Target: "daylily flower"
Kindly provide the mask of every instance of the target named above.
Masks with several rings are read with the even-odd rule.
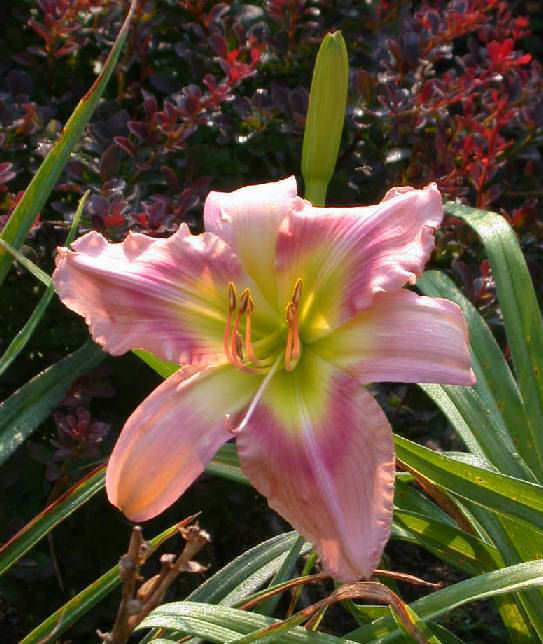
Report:
[[[110,244],[99,234],[92,231],[58,253],[54,282],[63,303],[86,318],[95,340],[114,356],[139,347],[183,366],[146,398],[129,418],[114,449],[106,472],[109,500],[134,521],[146,521],[172,504],[203,470],[220,446],[236,435],[242,470],[272,506],[317,548],[326,571],[343,582],[372,576],[390,532],[393,505],[394,461],[392,430],[383,412],[364,385],[382,381],[429,382],[469,385],[473,383],[465,322],[459,307],[447,300],[420,296],[404,288],[420,275],[434,245],[434,231],[442,219],[441,196],[433,184],[420,191],[404,187],[390,191],[378,206],[347,208],[315,208],[298,196],[294,177],[272,183],[245,187],[230,193],[210,192],[205,204],[205,233],[193,236],[184,224],[167,240],[131,233],[122,244]]]

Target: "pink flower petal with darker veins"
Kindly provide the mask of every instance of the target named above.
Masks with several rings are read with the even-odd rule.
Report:
[[[256,488],[267,498],[270,505],[315,546],[328,573],[342,581],[350,581],[371,576],[380,558],[389,535],[392,518],[394,475],[394,453],[391,428],[383,412],[372,397],[355,378],[315,357],[305,357],[314,363],[317,373],[306,382],[303,376],[296,376],[297,370],[288,375],[283,375],[256,410],[247,429],[242,432],[237,440],[242,469]]]
[[[443,215],[440,192],[432,184],[422,190],[399,188],[389,191],[382,202],[375,206],[356,208],[304,208],[290,213],[283,223],[277,246],[277,267],[280,298],[287,298],[295,280],[300,276],[304,281],[304,292],[312,297],[310,315],[318,315],[320,323],[308,336],[330,332],[370,305],[376,293],[396,291],[408,283],[413,283],[421,273],[434,247],[434,230],[440,223]]]
[[[116,444],[107,467],[106,484],[109,500],[133,521],[144,521],[157,515],[171,505],[200,474],[219,448],[233,436],[225,423],[225,414],[234,414],[247,405],[258,386],[258,379],[252,378],[228,364],[198,371],[193,367],[186,367],[172,375],[146,398],[128,419]]]
[[[58,252],[53,280],[60,298],[66,306],[85,317],[95,340],[109,352],[118,355],[135,348],[147,349],[163,359],[180,363],[204,364],[223,356],[222,346],[227,304],[227,286],[229,281],[243,282],[245,278],[239,261],[230,247],[217,236],[207,233],[197,236],[191,236],[185,224],[168,239],[156,239],[140,234],[129,234],[122,244],[109,244],[101,234],[91,232],[78,239],[72,246],[73,250],[61,248]]]
[[[369,309],[363,311],[344,326],[313,344],[312,349],[330,362],[356,373],[362,383],[379,382],[422,382],[463,385],[473,385],[476,381],[471,365],[467,326],[461,309],[454,303],[446,299],[422,296],[406,290],[377,295]]]

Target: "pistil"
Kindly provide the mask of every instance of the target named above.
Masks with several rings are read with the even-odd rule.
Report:
[[[228,430],[234,435],[239,434],[247,425],[270,382],[277,371],[281,361],[281,356],[279,355],[275,360],[275,361],[262,381],[256,393],[240,423],[236,426],[232,426],[230,416],[226,416],[225,423]]]

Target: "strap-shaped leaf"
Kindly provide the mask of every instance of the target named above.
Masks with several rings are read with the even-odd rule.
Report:
[[[188,599],[195,602],[220,603],[231,606],[253,592],[270,577],[264,578],[259,584],[249,589],[247,582],[255,572],[260,571],[270,563],[280,557],[282,562],[274,569],[277,570],[293,546],[297,542],[298,536],[296,532],[289,532],[274,537],[248,550],[240,555],[207,580],[189,595]]]
[[[9,568],[57,525],[105,487],[105,466],[100,466],[78,482],[36,516],[15,535],[0,548],[0,575]],[[224,445],[208,465],[206,471],[210,473],[217,474],[238,482],[248,482],[239,468],[239,461],[233,445]]]
[[[273,538],[244,553],[208,580],[192,593],[192,596],[199,595],[204,602],[205,596],[213,597],[215,601],[226,600],[227,597],[236,597],[240,599],[252,593],[256,587],[250,582],[261,574],[263,578],[256,588],[269,579],[280,566],[289,549],[297,538],[297,533],[291,532]],[[23,640],[20,644],[37,644],[54,634],[57,638],[82,617],[120,584],[119,566],[116,565],[62,606],[39,625]],[[152,550],[158,548],[162,543],[176,532],[178,526],[173,526],[150,541]]]
[[[501,350],[484,320],[475,308],[461,293],[445,274],[435,271],[428,271],[417,282],[417,286],[424,294],[436,297],[444,297],[457,303],[462,309],[468,324],[473,366],[477,379],[476,385],[471,388],[428,384],[420,386],[439,406],[459,433],[471,452],[487,460],[503,473],[529,480],[537,480],[527,463],[537,468],[533,450],[528,447],[530,435],[527,414],[515,380]]]
[[[106,354],[95,344],[89,340],[79,349],[48,368],[30,380],[0,405],[0,464],[4,462],[17,447],[32,433],[63,398],[66,392],[73,381],[96,366],[104,359]]]
[[[498,514],[515,517],[530,523],[543,532],[543,486],[520,480],[462,462],[418,445],[406,439],[396,435],[395,442],[398,458],[436,484],[453,493],[476,503]]]
[[[156,609],[142,622],[138,628],[158,627],[182,631],[220,644],[280,622],[273,618],[220,605],[211,605],[188,601],[165,604]],[[351,644],[350,640],[318,632],[309,631],[299,627],[295,627],[290,630],[280,634],[280,640],[282,644],[336,644],[344,643]]]
[[[537,467],[530,462],[539,481],[543,481],[543,323],[539,306],[527,265],[514,232],[504,218],[498,214],[484,211],[448,202],[445,206],[446,212],[462,219],[475,230],[482,240],[490,262],[495,280],[498,300],[503,317],[508,342],[519,387],[527,412],[527,423],[529,438],[525,443],[526,450],[532,450]]]
[[[412,542],[424,547],[448,563],[472,575],[490,571],[503,566],[503,560],[496,548],[484,542],[476,536],[471,535],[456,527],[435,521],[426,516],[402,510],[395,510],[392,537]]]
[[[47,507],[0,548],[0,576],[8,569],[43,537],[57,525],[85,503],[104,487],[105,473],[105,465],[97,468],[78,482]]]
[[[0,376],[6,371],[9,366],[24,348],[42,317],[55,292],[52,283],[50,283],[30,317],[22,329],[17,334],[8,346],[3,354],[0,358]],[[69,231],[66,240],[66,245],[69,245],[75,237],[84,206],[90,192],[87,190],[80,200]]]
[[[523,522],[503,516],[498,516],[474,504],[469,504],[470,511],[479,524],[492,539],[504,561],[505,565],[509,566],[543,557],[542,538],[539,532]],[[513,617],[515,624],[511,618],[503,620],[509,630],[525,631],[526,627],[521,622],[528,623],[535,632],[543,639],[543,593],[541,589],[537,589],[516,594],[515,598],[518,605],[518,611],[524,613]],[[513,636],[513,641],[532,641],[524,639],[518,632]],[[499,607],[503,618],[503,607]]]
[[[497,596],[505,593],[509,593],[536,588],[543,585],[543,560],[538,560],[512,566],[478,576],[458,583],[432,593],[414,602],[410,605],[420,619],[427,620],[435,619],[442,615],[470,602]],[[360,627],[348,634],[350,639],[363,644],[382,644],[396,642],[401,642],[401,636],[391,617],[386,617],[378,620],[372,624]]]
[[[80,139],[86,126],[95,110],[114,69],[127,36],[131,20],[138,0],[132,0],[130,9],[100,74],[89,90],[81,100],[67,122],[59,139],[52,148],[29,184],[22,198],[12,213],[0,235],[2,239],[16,249],[20,248],[39,212],[45,204],[64,168],[74,147]],[[2,283],[11,265],[12,256],[0,247],[0,284]]]

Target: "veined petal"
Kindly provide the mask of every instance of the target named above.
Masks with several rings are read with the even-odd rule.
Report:
[[[276,306],[276,292],[274,278],[275,248],[280,223],[293,208],[302,208],[305,202],[298,197],[295,176],[280,181],[244,187],[229,193],[210,191],[204,206],[204,217],[205,229],[224,239],[235,251],[240,258],[244,269],[254,280],[272,307]]]
[[[234,414],[248,403],[258,387],[260,378],[244,373],[230,365],[222,365],[197,371],[194,367],[185,367],[168,378],[144,400],[128,419],[116,444],[107,467],[106,484],[109,500],[133,521],[144,521],[157,515],[173,503],[199,475],[220,446],[233,437],[225,421],[225,414]]]
[[[123,243],[109,244],[101,234],[91,232],[78,239],[72,246],[73,250],[61,248],[58,252],[53,280],[59,296],[66,306],[85,317],[94,338],[110,353],[118,355],[135,348],[144,348],[167,360],[182,363],[207,363],[222,355],[222,343],[227,305],[227,286],[229,281],[243,282],[243,273],[239,260],[229,246],[217,236],[207,233],[196,236],[190,234],[185,224],[168,239],[155,239],[142,234],[129,234]]]
[[[295,371],[277,374],[253,415],[248,427],[239,435],[237,442],[242,468],[256,488],[267,497],[270,506],[276,510],[316,547],[326,570],[339,580],[348,581],[370,577],[380,558],[389,535],[392,515],[394,476],[394,454],[391,428],[383,412],[369,393],[347,372],[336,368],[306,350]]]
[[[472,370],[466,322],[460,308],[454,303],[446,299],[421,296],[407,290],[401,290],[396,293],[384,293],[376,296],[371,307],[363,311],[344,326],[311,345],[313,351],[336,365],[353,371],[363,383],[392,381],[397,382],[426,382],[446,384],[471,385],[476,381]]]
[[[305,339],[311,340],[330,332],[370,305],[376,293],[395,291],[408,283],[413,283],[421,273],[434,247],[434,231],[443,217],[440,192],[432,184],[422,190],[406,188],[389,191],[380,205],[363,208],[313,208],[307,206],[300,210],[291,212],[283,222],[277,245],[277,270],[281,297],[285,300],[296,278],[302,278],[304,283],[304,301],[301,312]]]

